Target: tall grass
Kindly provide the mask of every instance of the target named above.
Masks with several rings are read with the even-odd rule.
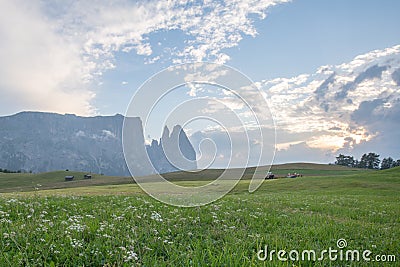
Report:
[[[336,241],[341,238],[347,239],[347,249],[371,250],[374,254],[395,254],[398,262],[388,263],[394,266],[398,263],[400,229],[399,225],[400,181],[399,172],[372,173],[367,176],[314,177],[266,181],[260,189],[252,194],[247,193],[248,181],[242,181],[235,190],[221,200],[206,206],[195,208],[178,208],[160,203],[141,193],[135,185],[112,186],[105,192],[93,187],[90,196],[86,190],[68,189],[4,195],[0,200],[0,266],[7,266],[347,266],[381,266],[382,263],[360,261],[356,262],[336,261],[279,261],[276,257],[271,261],[259,261],[256,253],[267,245],[270,250],[301,250],[310,249],[321,251],[330,247],[336,248]]]

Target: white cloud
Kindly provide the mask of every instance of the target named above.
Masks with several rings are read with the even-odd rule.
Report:
[[[258,83],[267,93],[278,129],[285,132],[304,136],[296,140],[279,140],[278,149],[283,150],[291,150],[298,148],[320,149],[334,153],[342,149],[352,149],[364,143],[368,143],[379,135],[386,134],[381,131],[387,128],[384,124],[394,124],[387,114],[395,113],[395,108],[400,98],[400,89],[392,78],[392,73],[400,68],[400,45],[381,50],[376,50],[366,54],[358,56],[352,61],[335,66],[322,66],[312,75],[301,75],[291,78],[278,78]],[[371,127],[375,120],[371,116],[375,118],[379,117],[381,130],[375,126]],[[360,116],[370,116],[369,120]],[[303,142],[304,146],[298,146],[299,142]],[[356,116],[364,119],[358,119]]]
[[[257,34],[254,24],[254,15],[264,20],[268,8],[288,0],[248,0],[218,1],[151,1],[139,2],[123,0],[107,1],[66,0],[62,1],[17,1],[0,1],[1,69],[0,74],[2,95],[3,99],[19,99],[19,104],[7,109],[3,108],[3,112],[11,112],[23,109],[30,109],[60,112],[72,112],[84,115],[93,114],[95,110],[90,101],[96,96],[89,88],[92,82],[106,71],[115,67],[115,53],[133,51],[144,57],[144,63],[149,64],[159,61],[179,63],[185,61],[206,60],[224,63],[230,58],[222,50],[238,45],[244,35],[253,36]],[[155,51],[151,41],[151,35],[173,30],[182,33],[183,39],[172,40],[174,47],[164,47]]]
[[[0,1],[0,56],[1,60],[0,75],[0,98],[2,102],[2,113],[13,113],[25,109],[48,111],[54,111],[65,113],[73,111],[79,114],[89,114],[94,111],[90,104],[90,100],[94,97],[94,93],[87,89],[83,81],[89,67],[82,63],[79,48],[58,35],[42,15],[39,9],[32,2],[6,1]]]
[[[294,141],[292,142],[278,143],[276,146],[277,151],[288,150],[291,146],[299,144],[303,142],[304,141]]]
[[[108,130],[102,130],[102,135],[103,133],[104,138],[116,138],[116,135],[112,132]]]
[[[139,55],[150,56],[152,54],[152,50],[150,44],[146,43],[147,44],[140,44],[136,46],[137,54]]]
[[[58,26],[61,31],[72,36],[87,36],[83,40],[86,54],[90,57],[112,62],[114,52],[136,50],[137,54],[147,56],[154,55],[149,35],[172,30],[179,31],[185,36],[184,40],[172,40],[176,42],[184,42],[181,48],[172,47],[168,50],[165,46],[162,54],[155,55],[153,59],[145,62],[151,62],[159,57],[169,57],[175,63],[209,60],[220,63],[225,63],[230,57],[221,51],[227,48],[237,46],[244,35],[255,36],[257,32],[254,26],[254,18],[249,17],[256,15],[261,19],[265,19],[267,9],[279,3],[288,2],[288,0],[245,0],[223,1],[151,1],[136,3],[121,0],[110,3],[103,3],[87,1],[79,1],[67,2],[57,9]]]
[[[338,153],[350,153],[357,157],[366,152],[375,151],[385,156],[399,157],[400,145],[394,141],[399,135],[398,120],[400,116],[400,88],[397,84],[393,75],[400,71],[400,45],[394,47],[361,55],[350,62],[335,66],[322,66],[313,74],[305,74],[290,78],[278,78],[266,81],[257,82],[256,85],[265,91],[277,126],[277,146],[276,163],[295,161],[332,162]],[[218,159],[215,164],[221,167],[229,157],[230,147],[226,142],[218,141],[222,131],[217,128],[211,128],[193,135],[191,139],[194,145],[198,144],[201,136],[216,140],[218,153],[226,156],[225,161]],[[238,113],[244,114],[232,95],[228,95],[226,98],[220,97],[221,101],[218,105],[210,103],[204,111],[226,117],[223,111],[228,108],[238,109]],[[227,127],[232,138],[243,138],[234,134],[246,132],[251,136],[253,132],[251,127]],[[256,164],[253,158],[248,164]],[[232,161],[239,165],[235,157]],[[247,140],[241,140],[244,145]],[[239,150],[246,148],[239,146]]]

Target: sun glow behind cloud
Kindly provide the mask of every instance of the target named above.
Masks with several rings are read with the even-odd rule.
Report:
[[[302,143],[312,149],[321,149],[333,154],[340,150],[350,150],[361,144],[371,141],[376,137],[385,134],[386,125],[394,124],[387,114],[395,113],[400,97],[400,90],[393,75],[400,67],[400,45],[385,49],[373,51],[364,55],[358,56],[350,62],[335,66],[322,66],[313,74],[305,74],[290,78],[279,78],[256,83],[267,92],[278,129],[289,134],[298,136],[294,140],[284,135],[278,137],[277,150],[287,150]],[[374,125],[378,123],[382,123],[381,129]],[[381,118],[378,122],[373,117]],[[370,120],[363,117],[370,116]]]
[[[3,52],[0,75],[5,90],[4,94],[21,99],[21,107],[9,108],[10,112],[26,109],[74,113],[86,115],[96,113],[96,108],[91,104],[96,95],[95,84],[99,83],[103,74],[116,66],[116,52],[128,53],[134,50],[138,56],[143,56],[143,62],[148,64],[157,62],[174,63],[208,60],[220,63],[228,62],[229,56],[222,51],[238,45],[245,34],[254,37],[257,33],[254,23],[255,15],[259,19],[265,19],[267,9],[286,0],[185,1],[146,1],[140,2],[119,0],[102,2],[94,1],[1,1],[0,35],[2,42],[0,47]],[[181,38],[171,43],[172,47],[160,40],[157,45],[163,48],[156,50],[150,35],[171,31],[181,31]]]

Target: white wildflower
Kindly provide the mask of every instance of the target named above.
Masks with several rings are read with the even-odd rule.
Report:
[[[127,251],[126,254],[126,256],[124,256],[124,261],[127,262],[133,260],[137,261],[138,260],[138,256],[137,253],[136,253],[133,251]]]
[[[160,214],[154,211],[152,211],[151,218],[152,219],[157,221],[162,222],[163,220]]]
[[[75,239],[71,239],[70,243],[73,248],[83,248],[83,241]]]

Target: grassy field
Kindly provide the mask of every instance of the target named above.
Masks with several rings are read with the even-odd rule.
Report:
[[[67,171],[55,171],[44,173],[35,174],[19,173],[0,173],[0,193],[11,192],[17,192],[66,188],[70,188],[105,185],[131,184],[134,180],[130,177],[108,176],[93,174],[93,178],[89,180],[82,179],[85,173],[81,172]],[[278,177],[285,177],[287,173],[297,172],[307,176],[326,176],[350,174],[356,173],[365,172],[366,170],[333,165],[314,164],[306,163],[292,163],[292,164],[273,165],[271,169]],[[177,172],[162,175],[168,180],[173,181],[210,181],[215,179],[224,171],[216,169],[209,169],[195,173]],[[242,179],[251,179],[255,169],[255,167],[245,169]],[[73,181],[64,181],[66,175],[75,177]],[[268,171],[267,167],[262,167],[260,172],[265,173]],[[237,177],[241,177],[241,169],[237,169]],[[151,181],[152,175],[147,178]]]
[[[400,216],[400,168],[383,171],[351,171],[343,168],[341,176],[337,174],[340,170],[310,168],[310,172],[326,176],[305,176],[301,178],[268,180],[253,194],[247,192],[249,180],[242,180],[230,194],[213,204],[196,208],[176,208],[155,201],[142,192],[136,184],[81,185],[76,188],[43,189],[14,193],[2,193],[0,200],[0,266],[399,266],[400,236],[399,220]],[[345,256],[347,250],[371,250],[370,262],[363,260],[346,262],[346,258],[330,261],[326,253],[323,260],[319,260],[321,251],[331,248],[338,250],[337,243],[338,239],[345,239],[348,245],[341,250]],[[276,253],[264,261],[257,259],[257,253],[266,246],[269,254],[272,250],[285,250],[287,261],[279,260]],[[176,183],[186,186],[204,184],[207,179],[184,181],[183,176],[188,174],[178,174]],[[302,250],[316,250],[316,258],[301,259]],[[306,166],[292,165],[279,169],[303,172]],[[300,252],[299,260],[290,260],[288,254],[292,249]],[[384,263],[375,261],[377,256],[391,262]],[[9,189],[22,186],[15,182]],[[329,175],[329,171],[336,171],[335,175]],[[208,173],[215,175],[217,170]],[[95,184],[96,176],[91,183]]]
[[[0,173],[0,193],[9,192],[31,191],[48,189],[69,188],[83,187],[101,185],[126,184],[131,184],[133,180],[131,177],[126,177],[106,176],[94,174],[92,179],[83,179],[83,176],[87,173],[70,171],[54,171],[56,172],[51,172],[35,174],[21,173]],[[65,181],[65,176],[74,176],[74,181]]]

